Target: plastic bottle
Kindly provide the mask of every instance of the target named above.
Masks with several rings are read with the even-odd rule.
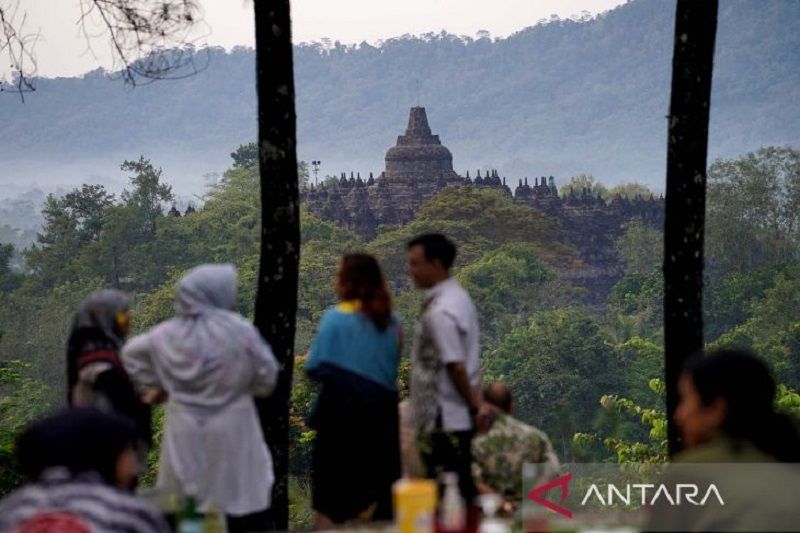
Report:
[[[203,522],[197,510],[197,498],[193,495],[187,495],[185,501],[185,505],[180,517],[176,531],[178,533],[204,533]]]
[[[442,476],[444,486],[441,509],[440,510],[440,527],[442,531],[451,533],[462,532],[466,530],[466,506],[459,490],[457,474],[452,472],[445,472]]]
[[[216,506],[212,504],[206,512],[203,522],[203,533],[226,533],[227,531],[226,523],[224,514],[218,510]]]
[[[491,494],[481,494],[477,499],[483,513],[483,518],[478,529],[478,533],[510,533],[510,529],[507,523],[497,517],[496,514],[503,502],[502,496],[493,493]]]

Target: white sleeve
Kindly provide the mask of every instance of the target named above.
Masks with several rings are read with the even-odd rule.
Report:
[[[430,311],[428,318],[428,323],[432,337],[438,349],[443,364],[456,363],[467,363],[467,357],[461,333],[454,317],[440,309]]]
[[[151,389],[163,387],[155,371],[152,359],[149,337],[146,333],[134,337],[125,344],[121,352],[121,358],[124,368],[128,373],[137,390],[141,392]]]

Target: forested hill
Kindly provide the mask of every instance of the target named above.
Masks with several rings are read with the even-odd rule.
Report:
[[[384,153],[404,128],[409,105],[426,105],[433,129],[452,150],[457,171],[490,166],[511,178],[548,174],[563,178],[584,171],[607,183],[636,179],[662,189],[665,162],[666,122],[671,65],[674,1],[634,0],[599,17],[584,21],[553,21],[537,24],[506,39],[462,38],[447,34],[391,39],[379,46],[301,45],[295,48],[300,158],[323,160],[323,172],[335,173],[343,170],[380,171]],[[144,154],[158,164],[180,189],[192,182],[200,191],[204,173],[226,169],[231,149],[255,138],[254,53],[242,48],[229,53],[211,49],[208,69],[191,78],[128,88],[97,70],[80,78],[39,80],[37,93],[27,95],[25,105],[9,93],[0,93],[0,158],[3,162],[2,182],[67,183],[120,179],[119,162]],[[796,0],[721,0],[712,108],[711,156],[732,156],[769,144],[800,144],[800,3]]]

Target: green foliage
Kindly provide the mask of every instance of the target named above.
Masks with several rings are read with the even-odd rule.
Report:
[[[649,199],[650,197],[655,195],[651,188],[638,182],[627,182],[611,187],[604,198],[609,200],[615,197],[621,197],[631,200],[638,198]]]
[[[649,274],[655,269],[661,267],[663,252],[663,231],[645,223],[639,219],[634,219],[626,223],[624,233],[616,242],[617,251],[626,268],[626,273]]]
[[[70,266],[79,252],[79,243],[77,221],[67,212],[63,200],[57,198],[53,195],[49,195],[46,200],[45,206],[42,212],[45,220],[44,230],[37,237],[37,243],[25,252],[26,265],[37,275],[38,281],[42,286],[52,286],[73,276]]]
[[[706,287],[704,291],[704,325],[707,338],[713,340],[718,339],[721,335],[746,322],[751,315],[753,305],[764,297],[765,292],[774,285],[776,276],[779,273],[790,276],[798,272],[799,264],[767,264],[755,266],[743,272],[735,271],[717,275],[707,275],[705,281]]]
[[[646,185],[634,181],[619,184],[609,188],[602,184],[596,181],[595,177],[590,174],[579,174],[571,177],[569,182],[562,185],[559,190],[559,196],[568,196],[572,194],[579,196],[583,194],[585,188],[592,196],[599,197],[608,202],[617,197],[625,198],[631,200],[638,198],[648,199],[654,194],[652,189]]]
[[[645,438],[634,440],[617,436],[602,437],[596,433],[576,433],[572,441],[577,449],[585,451],[598,444],[602,444],[606,451],[611,454],[610,460],[620,463],[663,463],[667,461],[667,423],[663,404],[665,392],[665,383],[660,379],[653,378],[648,381],[649,390],[658,398],[658,405],[663,407],[647,408],[632,400],[614,395],[602,395],[600,403],[604,409],[615,415],[635,421],[647,432]],[[784,384],[779,384],[776,392],[775,407],[777,411],[800,419],[800,394]]]
[[[14,456],[14,447],[16,439],[25,426],[46,412],[48,407],[48,388],[40,381],[29,376],[31,365],[17,360],[5,360],[0,362],[0,498],[15,487],[23,480],[16,467]]]
[[[707,242],[706,247],[707,263],[711,272],[743,272],[760,264],[780,264],[800,257],[800,151],[787,147],[765,147],[737,159],[714,161],[708,172]]]
[[[615,358],[624,366],[624,395],[639,405],[654,406],[653,402],[656,398],[651,394],[652,387],[643,388],[642,384],[648,383],[651,377],[664,375],[664,353],[662,344],[653,342],[639,337],[634,337],[614,346]]]
[[[526,206],[515,204],[511,199],[496,191],[467,187],[457,190],[445,189],[425,204],[412,222],[399,228],[383,228],[377,237],[367,244],[366,249],[380,258],[390,284],[397,291],[396,304],[406,332],[410,332],[421,305],[420,293],[410,287],[406,271],[407,242],[416,235],[427,232],[441,232],[447,234],[459,246],[454,270],[459,279],[472,291],[481,314],[484,344],[487,350],[495,348],[504,335],[514,327],[524,325],[533,311],[555,307],[575,300],[576,290],[558,277],[556,269],[568,269],[578,266],[577,253],[560,242],[561,230],[557,222]]]
[[[779,380],[796,389],[800,384],[800,375],[798,371],[800,314],[800,282],[800,210],[800,151],[789,147],[765,147],[735,159],[715,161],[709,170],[706,251],[706,288],[704,292],[706,335],[713,347],[741,347],[753,350],[771,363]]]
[[[140,295],[134,302],[132,317],[132,325],[135,332],[142,332],[174,316],[174,297],[175,285],[185,272],[179,271],[175,271],[168,279],[165,283],[151,292]]]
[[[800,300],[800,278],[796,275],[788,277],[780,271],[775,277],[772,286],[764,292],[763,297],[752,301],[749,305],[749,318],[742,324],[735,327],[722,335],[711,344],[711,348],[738,347],[751,349],[762,356],[772,365],[778,380],[794,388],[800,388],[800,365],[796,364],[800,356],[800,311],[797,304]]]
[[[661,269],[661,258],[663,254],[663,233],[647,225],[642,221],[635,219],[626,224],[625,231],[616,243],[617,252],[625,267],[625,273],[613,288],[608,300],[608,326],[613,337],[620,343],[636,336],[651,339],[660,339],[662,331],[663,285]]]
[[[663,289],[663,280],[660,269],[654,269],[647,274],[633,272],[625,274],[621,280],[613,287],[608,301],[609,317],[612,321],[611,328],[617,341],[624,341],[638,335],[650,339],[660,339],[662,335]]]
[[[230,155],[234,162],[233,164],[234,168],[243,169],[257,167],[259,163],[258,149],[256,143],[252,142],[247,144],[241,145],[233,152]]]
[[[776,393],[775,406],[777,411],[794,417],[796,419],[800,419],[800,394],[795,390],[783,384],[779,384]]]
[[[173,199],[171,187],[162,180],[162,170],[155,168],[149,160],[142,157],[137,161],[125,161],[120,168],[130,173],[130,189],[123,192],[120,204],[99,185],[85,185],[60,198],[49,195],[43,212],[45,225],[34,246],[24,254],[27,265],[35,274],[35,281],[42,292],[67,282],[94,277],[102,278],[107,285],[129,288],[151,288],[163,269],[158,248],[154,246],[153,240],[163,218],[163,204]]]
[[[511,243],[489,252],[476,261],[471,263],[459,271],[458,280],[470,294],[477,308],[480,309],[481,329],[486,349],[492,349],[511,329],[524,325],[530,315],[535,311],[560,307],[569,303],[575,295],[564,282],[557,280],[554,272],[539,259],[533,246],[523,243]]]
[[[136,211],[139,216],[134,219],[143,221],[143,225],[130,227],[127,230],[138,230],[146,234],[154,234],[157,228],[157,221],[163,213],[164,204],[174,199],[171,186],[165,183],[161,179],[163,173],[161,168],[156,169],[150,161],[141,156],[138,161],[124,161],[121,166],[121,170],[133,173],[130,177],[130,183],[133,189],[123,191],[122,198],[127,207]]]
[[[296,356],[290,403],[290,433],[289,442],[290,470],[294,475],[303,476],[308,474],[311,469],[311,453],[316,432],[309,427],[308,421],[317,399],[317,387],[306,375],[304,369],[306,356]]]
[[[504,244],[525,242],[542,261],[567,267],[577,263],[577,258],[571,250],[559,242],[561,231],[557,222],[526,206],[513,203],[511,199],[497,191],[467,187],[460,189],[445,189],[424,205],[414,220],[405,226],[385,229],[367,246],[367,250],[382,258],[390,280],[402,287],[405,283],[406,244],[413,236],[428,232],[439,232],[447,234],[458,246],[457,268],[478,260],[483,254]]]
[[[288,488],[289,496],[289,529],[293,531],[305,531],[313,529],[314,515],[312,505],[312,493],[310,480],[306,478],[290,475]]]
[[[573,194],[578,196],[582,195],[585,190],[593,196],[604,198],[608,198],[608,190],[603,184],[596,182],[594,176],[587,174],[580,174],[571,177],[569,182],[561,186],[558,194],[563,197]]]
[[[301,213],[301,238],[302,244],[300,264],[299,279],[296,350],[299,353],[305,352],[310,346],[314,332],[324,310],[335,303],[334,281],[341,256],[346,253],[360,251],[364,246],[359,238],[351,232],[342,229],[330,222],[319,220],[304,209]]]
[[[320,220],[301,207],[301,253],[296,350],[301,354],[308,349],[323,311],[335,302],[334,280],[341,255],[362,249],[375,254],[384,267],[405,332],[404,353],[409,351],[412,327],[421,310],[422,292],[410,286],[406,271],[406,242],[416,234],[433,230],[449,234],[460,247],[454,274],[475,300],[482,326],[483,370],[486,381],[501,380],[511,385],[520,418],[549,432],[562,459],[627,460],[659,461],[663,456],[663,403],[658,382],[647,381],[663,374],[661,233],[636,220],[629,223],[615,245],[624,270],[605,303],[590,309],[580,307],[581,292],[564,280],[582,266],[575,251],[564,244],[559,222],[496,191],[467,187],[442,191],[420,210],[416,218],[403,227],[383,227],[369,243],[333,223]],[[124,164],[131,177],[129,189],[118,200],[99,186],[85,186],[46,200],[43,228],[35,247],[24,254],[28,270],[15,271],[13,247],[0,246],[0,322],[7,333],[0,341],[0,352],[29,366],[22,377],[33,376],[42,383],[17,381],[2,390],[25,391],[43,409],[57,405],[64,396],[64,347],[72,311],[87,294],[101,287],[116,286],[134,293],[134,329],[139,332],[173,316],[174,285],[187,269],[204,262],[232,262],[239,268],[239,311],[251,316],[258,273],[261,216],[257,159],[254,146],[244,145],[233,154],[233,165],[206,193],[196,211],[180,218],[162,214],[163,204],[172,193],[162,173],[145,158]],[[706,295],[708,336],[714,346],[745,345],[766,356],[785,385],[775,402],[782,410],[797,410],[800,348],[800,262],[775,244],[794,238],[787,215],[761,233],[769,253],[752,255],[749,264],[714,259],[735,242],[712,242]],[[291,470],[297,484],[292,493],[296,523],[309,524],[307,478],[315,434],[307,424],[317,390],[302,372],[303,356],[298,356],[291,398]],[[717,162],[723,187],[709,197],[709,213],[721,212],[720,202],[751,189],[724,185],[755,180],[749,173],[785,172],[779,183],[791,182],[788,163],[782,166],[774,161],[793,161],[793,151],[767,149],[754,155],[756,163]],[[606,191],[626,195],[647,194],[639,185],[629,184]],[[409,360],[401,361],[400,396],[407,395]],[[155,482],[158,447],[150,455],[151,468],[143,484]],[[11,440],[24,422],[7,423],[6,438]],[[163,431],[163,410],[154,413],[156,435]],[[20,421],[31,415],[20,405]],[[773,182],[761,175],[759,184]],[[757,224],[747,231],[761,232]]]
[[[234,162],[233,169],[258,169],[259,162],[258,155],[258,148],[256,143],[249,143],[240,146],[233,152],[230,155]],[[298,180],[300,188],[304,188],[308,185],[309,179],[309,170],[307,161],[298,161]]]
[[[166,415],[164,406],[158,406],[153,409],[151,417],[153,445],[147,454],[146,461],[146,470],[139,480],[142,487],[150,488],[155,486],[157,480],[159,460],[161,449],[161,442],[163,438],[166,421]]]
[[[22,275],[14,270],[12,263],[15,253],[14,245],[10,244],[0,244],[0,295],[4,295],[16,289],[22,283]]]
[[[514,330],[506,336],[496,350],[484,355],[483,367],[487,381],[502,381],[509,385],[514,396],[518,416],[523,420],[541,427],[551,436],[561,457],[566,461],[571,455],[568,446],[573,434],[590,424],[598,413],[596,398],[606,391],[617,390],[621,387],[619,365],[611,348],[602,337],[598,323],[586,310],[575,307],[535,313],[527,327]]]
[[[26,279],[22,286],[5,298],[0,306],[0,322],[3,326],[5,333],[0,341],[0,352],[10,359],[18,359],[30,365],[34,375],[49,386],[48,405],[59,405],[65,397],[65,350],[72,314],[78,303],[92,292],[104,286],[102,280],[94,278],[66,282],[43,294],[39,293],[30,279]]]
[[[586,448],[600,442],[611,455],[612,461],[620,463],[663,463],[667,461],[667,423],[664,408],[646,408],[629,399],[615,395],[602,395],[600,402],[603,409],[618,416],[634,420],[647,429],[646,439],[636,440],[631,440],[614,436],[601,437],[594,433],[575,433],[573,441],[578,448]],[[665,391],[665,385],[661,380],[655,378],[648,381],[648,388],[663,402]]]

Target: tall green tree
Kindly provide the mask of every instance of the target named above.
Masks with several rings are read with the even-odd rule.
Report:
[[[63,206],[76,221],[79,243],[83,245],[98,239],[108,214],[108,209],[115,204],[115,198],[113,194],[107,192],[103,185],[89,185],[83,184],[80,189],[75,189],[64,196],[62,202]]]
[[[149,159],[140,156],[138,161],[127,160],[121,164],[121,170],[131,173],[129,180],[131,188],[122,192],[122,199],[126,206],[135,210],[142,225],[138,229],[145,234],[152,236],[156,232],[158,220],[163,214],[163,210],[166,203],[174,200],[171,186],[162,180],[163,169],[154,167]]]
[[[253,168],[258,166],[259,162],[257,143],[247,143],[239,146],[235,151],[230,154],[234,162],[234,168]]]
[[[708,235],[706,247],[709,269],[715,274],[719,272],[733,272],[744,273],[759,265],[779,263],[800,259],[800,151],[789,147],[764,147],[739,158],[715,161],[709,169],[709,194],[707,211]]]
[[[67,279],[72,278],[71,265],[80,252],[80,239],[77,220],[65,206],[63,199],[51,194],[47,197],[42,213],[44,220],[43,231],[37,235],[36,243],[23,253],[28,267],[37,277],[37,283],[43,287],[51,287]]]

